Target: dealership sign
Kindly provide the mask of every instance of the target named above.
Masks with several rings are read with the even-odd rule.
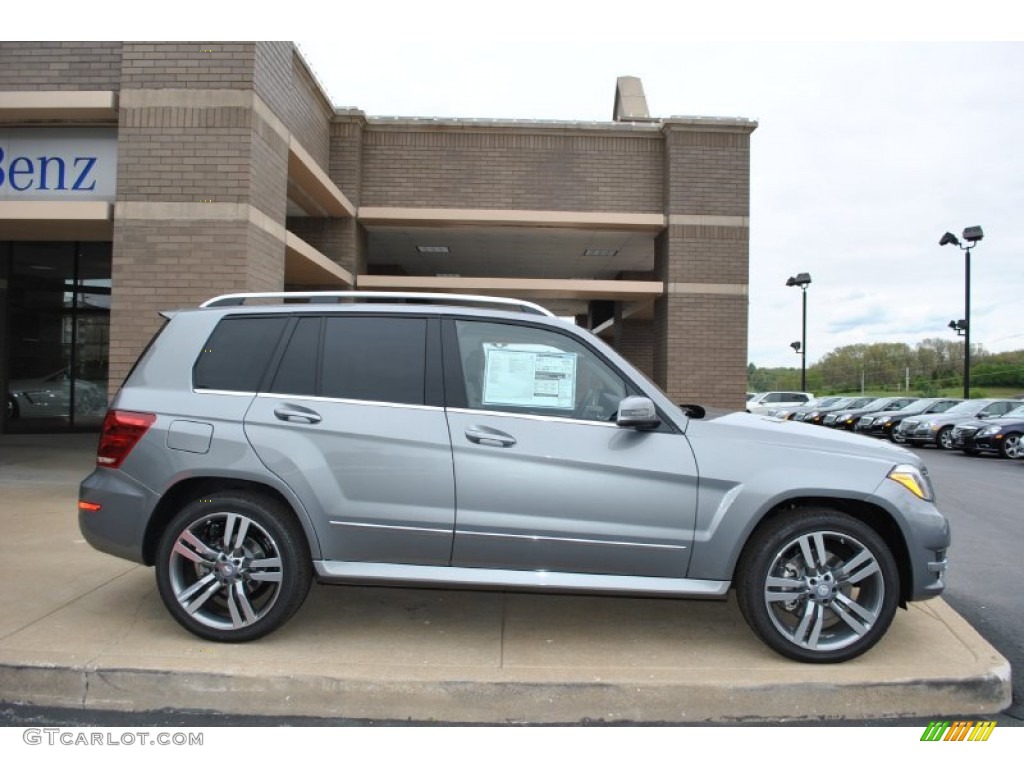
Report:
[[[117,160],[117,134],[114,128],[85,128],[42,127],[0,129],[0,201],[65,200],[96,200],[113,202],[115,196]]]

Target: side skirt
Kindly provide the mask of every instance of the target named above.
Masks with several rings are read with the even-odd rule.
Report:
[[[313,561],[318,579],[324,583],[347,584],[379,584],[460,588],[519,589],[557,592],[562,591],[577,592],[672,596],[713,599],[724,599],[731,582],[678,578],[646,577],[541,571],[496,570],[473,568],[337,561]]]

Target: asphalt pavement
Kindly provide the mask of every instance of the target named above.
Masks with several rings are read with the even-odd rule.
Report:
[[[804,665],[781,658],[761,644],[745,625],[733,600],[718,602],[369,587],[314,587],[301,611],[281,630],[253,644],[228,645],[205,642],[182,630],[162,607],[151,570],[96,552],[81,539],[75,511],[77,484],[92,466],[95,435],[6,436],[0,436],[0,525],[0,574],[7,588],[0,595],[0,701],[38,706],[137,712],[179,710],[273,717],[302,716],[455,723],[734,723],[754,721],[801,722],[996,714],[1011,705],[1011,676],[1008,661],[943,599],[917,603],[898,614],[887,636],[867,655],[842,665]]]

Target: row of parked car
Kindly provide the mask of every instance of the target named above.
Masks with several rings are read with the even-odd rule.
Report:
[[[929,445],[948,450],[958,449],[969,455],[993,452],[1005,458],[1024,459],[1024,400],[984,398],[966,400],[953,398],[875,397],[833,397],[810,398],[810,393],[765,393],[748,400],[748,411],[785,419],[840,429],[917,446]],[[784,407],[771,408],[762,406],[765,394],[785,395],[791,398]],[[793,398],[806,394],[810,399],[799,405]]]

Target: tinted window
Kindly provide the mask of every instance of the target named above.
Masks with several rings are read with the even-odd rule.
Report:
[[[426,320],[419,318],[328,317],[326,325],[320,396],[411,404],[424,404]]]
[[[194,388],[248,392],[255,392],[259,389],[262,379],[282,332],[288,321],[288,317],[229,317],[219,323],[203,348],[193,368]]]
[[[320,341],[321,317],[302,317],[297,323],[270,388],[271,392],[286,394],[312,396],[316,394],[316,373]]]

